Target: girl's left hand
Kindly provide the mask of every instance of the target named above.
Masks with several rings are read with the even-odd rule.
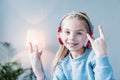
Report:
[[[98,28],[99,29],[100,37],[99,37],[95,39],[93,39],[88,33],[87,36],[91,43],[93,50],[95,51],[96,57],[99,57],[107,55],[107,47],[105,39],[105,36],[101,25],[99,25]]]

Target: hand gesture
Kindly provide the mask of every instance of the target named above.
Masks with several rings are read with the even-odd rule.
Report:
[[[107,48],[105,38],[105,36],[101,25],[98,26],[98,27],[100,35],[101,36],[95,39],[93,39],[88,33],[87,36],[91,43],[93,49],[96,55],[96,57],[100,57],[106,55],[107,53]]]
[[[44,72],[41,59],[42,50],[40,50],[38,49],[38,45],[34,45],[34,48],[31,42],[30,43],[30,51],[29,58],[30,56],[30,61],[33,71],[38,79],[41,80],[45,79],[44,78]]]

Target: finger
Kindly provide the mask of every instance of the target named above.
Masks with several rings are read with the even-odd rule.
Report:
[[[41,58],[42,50],[39,50],[38,57],[40,61]]]
[[[33,52],[33,47],[31,42],[29,42],[30,50],[30,52]]]
[[[105,37],[104,32],[101,25],[98,26],[99,29],[100,37],[104,39]]]
[[[91,44],[92,44],[94,40],[87,32],[87,37],[89,41],[90,39]]]
[[[36,53],[38,53],[38,45],[36,43],[35,48]]]
[[[39,50],[39,55],[40,57],[43,51],[41,50]]]

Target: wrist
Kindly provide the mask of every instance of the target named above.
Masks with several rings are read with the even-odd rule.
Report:
[[[96,58],[103,57],[103,56],[107,56],[107,54],[96,54]]]
[[[101,51],[101,52],[96,51],[96,54],[95,54],[97,58],[105,56],[107,56],[107,52],[103,51],[105,52]]]
[[[109,61],[107,56],[105,55],[106,56],[99,57],[95,57],[96,63],[96,65],[100,67],[101,66],[109,66]]]
[[[37,80],[45,80],[45,75],[42,73],[38,73],[40,74],[35,74],[37,78]]]

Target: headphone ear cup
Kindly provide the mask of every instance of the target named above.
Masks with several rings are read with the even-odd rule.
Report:
[[[61,29],[61,27],[58,27],[58,35],[57,35],[59,43],[62,45],[63,45],[63,43],[60,35]]]

